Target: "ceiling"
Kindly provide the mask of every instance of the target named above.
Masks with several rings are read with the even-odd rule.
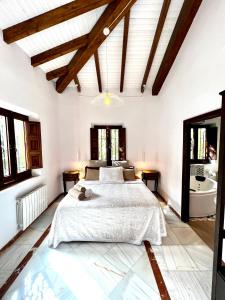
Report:
[[[163,0],[138,0],[131,10],[127,53],[126,68],[124,86],[125,91],[130,89],[140,91],[140,88],[147,62],[163,2]],[[16,42],[19,47],[30,57],[63,43],[90,32],[90,31],[104,10],[104,6],[49,28],[22,39]],[[107,67],[108,69],[108,89],[119,91],[120,82],[123,36],[123,19],[99,48],[99,56],[103,90],[107,89]],[[37,1],[23,0],[0,0],[0,28],[4,29],[13,25],[72,1],[70,0],[41,0]],[[147,83],[147,89],[151,89],[172,33],[184,0],[171,0],[171,3],[156,53]],[[87,89],[97,89],[97,79],[94,58],[92,57],[81,70],[78,74],[79,79],[82,90]],[[75,51],[50,61],[39,66],[45,73],[52,70],[68,64],[73,56]],[[70,86],[76,86],[71,81]]]

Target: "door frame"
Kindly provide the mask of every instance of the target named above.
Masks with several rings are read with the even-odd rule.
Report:
[[[190,146],[191,148],[190,139],[190,129],[192,124],[195,123],[203,121],[207,119],[213,119],[211,118],[221,117],[221,109],[217,109],[217,110],[212,111],[187,119],[183,121],[183,161],[182,182],[182,189],[181,210],[181,219],[184,223],[189,221],[189,207],[190,203],[189,198],[190,174]]]
[[[225,91],[219,93],[222,97],[221,122],[219,159],[218,180],[217,197],[216,220],[215,232],[214,243],[214,253],[213,270],[212,291],[211,300],[223,300],[225,293],[225,266],[222,260],[222,256],[223,242],[225,243],[224,215],[225,207],[225,146]]]

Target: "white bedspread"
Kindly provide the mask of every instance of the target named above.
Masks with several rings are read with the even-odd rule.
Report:
[[[56,248],[60,242],[77,241],[125,242],[136,244],[141,244],[142,240],[147,240],[156,245],[161,245],[161,237],[166,236],[166,227],[163,213],[157,199],[140,179],[135,181],[115,184],[104,184],[97,181],[80,181],[79,183],[87,188],[92,189],[93,193],[91,200],[84,201],[80,201],[67,194],[60,203],[55,213],[49,235],[49,246]]]

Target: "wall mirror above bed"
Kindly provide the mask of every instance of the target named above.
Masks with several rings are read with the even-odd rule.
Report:
[[[108,166],[111,166],[113,161],[122,161],[126,160],[126,130],[123,126],[119,125],[94,125],[90,130],[90,142],[91,160],[99,160],[106,161]]]

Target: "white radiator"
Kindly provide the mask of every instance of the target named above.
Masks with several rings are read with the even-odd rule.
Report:
[[[38,188],[34,190],[30,193],[22,197],[17,199],[17,218],[18,228],[24,230],[46,209],[48,204],[47,201],[47,189],[46,185]]]

